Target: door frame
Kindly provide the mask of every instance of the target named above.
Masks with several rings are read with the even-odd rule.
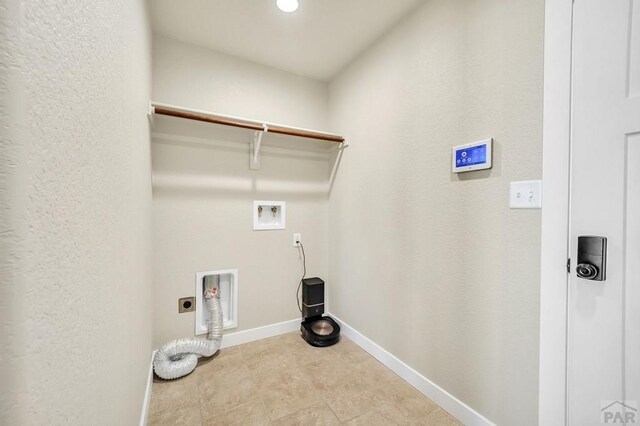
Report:
[[[568,275],[566,265],[569,254],[570,172],[571,134],[572,26],[573,0],[545,0],[544,52],[543,133],[543,194],[544,206],[542,210],[541,239],[540,327],[539,378],[539,425],[567,425],[567,357]]]

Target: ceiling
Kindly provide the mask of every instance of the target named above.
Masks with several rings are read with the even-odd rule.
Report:
[[[294,13],[285,13],[280,11],[273,0],[150,0],[153,31],[182,41],[236,56],[298,74],[322,80],[328,80],[414,8],[424,0],[300,0],[300,8]]]

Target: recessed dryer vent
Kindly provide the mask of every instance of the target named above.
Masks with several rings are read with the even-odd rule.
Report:
[[[208,333],[207,322],[207,314],[204,303],[204,291],[205,277],[212,277],[214,283],[218,285],[220,290],[220,301],[222,306],[223,316],[223,325],[224,329],[237,328],[237,319],[238,269],[229,269],[223,270],[200,272],[196,274],[196,293],[195,336]]]
[[[253,208],[253,230],[281,230],[285,229],[285,201],[254,201]]]

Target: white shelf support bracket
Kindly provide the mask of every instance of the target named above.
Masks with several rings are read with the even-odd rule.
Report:
[[[149,101],[148,108],[148,120],[152,128],[154,126],[154,122],[155,108],[151,101],[150,103]]]
[[[253,140],[251,144],[250,157],[250,170],[259,170],[261,166],[260,164],[261,162],[260,152],[262,139],[264,134],[268,132],[268,126],[265,124],[263,124],[263,131],[255,131]]]

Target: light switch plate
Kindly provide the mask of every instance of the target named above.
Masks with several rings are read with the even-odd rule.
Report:
[[[542,207],[542,202],[541,198],[542,194],[542,180],[534,180],[530,181],[510,182],[510,199],[509,206],[513,209],[537,209]]]

